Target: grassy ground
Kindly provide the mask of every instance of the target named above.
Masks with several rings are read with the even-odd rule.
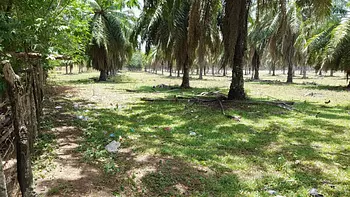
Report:
[[[192,104],[185,102],[140,102],[141,97],[157,98],[172,97],[176,95],[194,96],[204,91],[218,90],[226,94],[230,81],[225,77],[205,77],[203,81],[191,80],[192,89],[186,90],[151,88],[159,84],[176,85],[180,84],[180,79],[145,73],[124,73],[112,81],[104,83],[95,83],[90,77],[97,77],[99,73],[87,73],[78,75],[51,74],[51,83],[56,85],[52,88],[67,87],[53,98],[53,107],[62,106],[62,109],[55,110],[56,115],[66,117],[63,123],[52,117],[52,127],[72,125],[81,131],[77,157],[81,157],[81,162],[97,167],[104,175],[99,175],[104,189],[112,196],[270,196],[269,190],[273,190],[280,196],[307,196],[310,189],[315,188],[324,196],[350,196],[350,116],[349,91],[339,86],[345,84],[345,80],[339,75],[335,77],[311,77],[307,79],[295,78],[295,84],[289,85],[279,82],[285,80],[286,76],[271,77],[262,72],[262,78],[271,81],[247,82],[246,87],[249,98],[256,100],[274,100],[278,99],[296,102],[295,106],[296,110],[291,111],[268,105],[225,105],[226,114],[242,116],[240,123],[222,116],[219,105]],[[60,195],[60,188],[69,182],[69,186],[64,189],[64,196],[73,196],[78,194],[71,179],[62,179],[46,193]],[[103,148],[112,140],[118,140],[120,135],[122,139],[121,150],[116,154],[110,154]],[[324,103],[330,100],[329,104]]]

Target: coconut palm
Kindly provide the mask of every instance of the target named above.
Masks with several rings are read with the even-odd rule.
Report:
[[[309,62],[317,68],[325,70],[338,70],[345,71],[349,77],[350,71],[350,67],[348,64],[349,59],[350,37],[350,13],[346,10],[344,1],[337,1],[333,9],[332,15],[317,31],[313,37],[308,40],[307,48],[309,51]]]
[[[171,64],[175,58],[177,67],[183,69],[183,81],[181,86],[185,88],[189,88],[189,71],[188,44],[187,40],[188,32],[188,21],[190,6],[190,1],[170,0],[163,0],[157,1],[147,0],[140,18],[137,25],[136,29],[133,34],[133,39],[135,42],[140,34],[142,41],[146,43],[146,52],[148,52],[152,46],[154,46],[159,49],[158,52],[163,53],[163,57]]]
[[[92,39],[91,43],[88,48],[88,53],[91,59],[93,68],[94,68],[100,71],[100,81],[106,81],[108,72],[113,72],[117,69],[120,69],[131,54],[132,49],[127,39],[126,39],[131,31],[132,23],[132,18],[130,14],[121,11],[121,6],[113,3],[109,3],[104,1],[91,0],[90,5],[94,12],[90,28],[91,28]]]

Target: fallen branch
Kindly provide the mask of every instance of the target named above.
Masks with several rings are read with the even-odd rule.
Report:
[[[156,102],[169,102],[184,101],[189,102],[193,101],[206,102],[216,102],[219,100],[223,103],[243,104],[256,105],[275,105],[273,106],[282,105],[288,106],[296,104],[294,103],[296,102],[282,101],[261,101],[241,100],[223,100],[221,101],[220,99],[209,97],[187,97],[177,96],[175,97],[170,99],[170,98],[161,99],[145,98],[141,98],[141,101]]]

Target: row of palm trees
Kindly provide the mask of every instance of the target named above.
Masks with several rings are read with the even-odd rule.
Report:
[[[91,24],[92,39],[88,51],[93,67],[101,71],[100,80],[105,80],[108,73],[120,68],[131,55],[132,51],[143,42],[146,46],[146,53],[152,56],[152,61],[157,62],[167,63],[170,71],[175,69],[184,71],[181,87],[186,88],[190,87],[190,69],[195,63],[199,68],[199,77],[202,78],[204,67],[209,64],[232,68],[232,81],[229,93],[229,99],[245,99],[243,75],[243,66],[250,65],[254,71],[253,79],[259,79],[259,69],[262,63],[269,63],[273,74],[277,65],[287,66],[288,70],[287,83],[293,83],[293,67],[303,67],[305,72],[307,66],[312,66],[317,69],[350,71],[350,67],[346,64],[348,56],[350,22],[347,7],[345,0],[273,0],[269,1],[259,0],[145,0],[141,15],[136,22],[129,13],[124,11],[118,3],[97,0],[90,2],[94,15]]]

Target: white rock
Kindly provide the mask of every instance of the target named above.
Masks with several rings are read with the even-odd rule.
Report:
[[[276,195],[278,193],[276,191],[272,190],[268,190],[267,192],[271,195]]]
[[[107,145],[106,146],[105,148],[108,152],[112,153],[116,153],[118,152],[118,148],[121,146],[120,142],[116,142],[114,139],[112,142]]]

